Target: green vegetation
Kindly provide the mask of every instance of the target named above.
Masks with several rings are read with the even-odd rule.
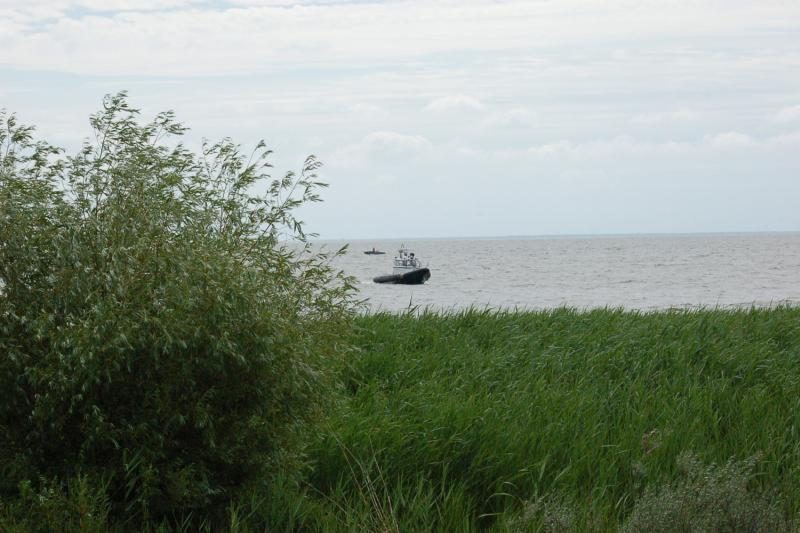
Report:
[[[255,485],[267,491],[275,479],[301,459],[296,441],[303,420],[313,415],[330,387],[328,365],[343,355],[353,308],[350,280],[331,270],[327,256],[312,253],[294,209],[317,199],[316,160],[308,158],[301,174],[272,179],[263,142],[247,157],[230,140],[204,145],[198,156],[177,141],[185,129],[167,112],[142,125],[123,93],[106,99],[102,111],[90,118],[95,137],[76,156],[64,158],[57,149],[33,140],[33,129],[19,125],[13,115],[0,115],[0,428],[0,497],[14,495],[50,510],[69,507],[70,500],[93,502],[128,528],[154,523],[213,526],[228,518],[228,504]],[[53,515],[53,524],[69,523],[60,511]]]
[[[712,531],[779,531],[800,508],[800,308],[732,311],[673,311],[647,314],[606,309],[583,312],[566,309],[534,313],[501,313],[473,310],[456,314],[378,315],[359,318],[358,352],[343,377],[348,395],[331,416],[310,456],[317,465],[309,483],[347,509],[362,509],[365,520],[369,501],[358,495],[375,494],[377,503],[401,531],[431,528],[443,531],[495,528],[502,530],[612,530],[624,526],[633,531],[672,530],[675,524],[716,524]]]
[[[168,112],[141,126],[123,94],[109,98],[92,121],[97,140],[69,159],[4,114],[0,121],[0,283],[0,530],[7,531],[658,531],[792,531],[800,503],[800,308],[642,312],[616,310],[519,312],[468,310],[463,312],[356,315],[350,280],[330,268],[326,257],[309,251],[301,223],[292,214],[301,204],[317,200],[316,162],[309,158],[301,175],[271,179],[263,145],[247,158],[227,139],[193,154],[176,141],[183,129]]]

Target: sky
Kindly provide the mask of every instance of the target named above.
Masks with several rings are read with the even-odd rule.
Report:
[[[36,128],[40,136],[73,152],[91,132],[87,117],[101,108],[103,95],[127,89],[131,104],[148,117],[170,109],[190,128],[187,144],[230,137],[247,148],[263,138],[273,151],[276,174],[300,168],[306,155],[315,154],[324,164],[319,176],[331,186],[323,192],[324,202],[302,209],[306,229],[328,239],[779,231],[800,231],[800,2],[776,0],[384,0],[0,0],[0,106]]]

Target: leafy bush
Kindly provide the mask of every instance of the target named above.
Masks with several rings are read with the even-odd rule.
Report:
[[[40,480],[38,491],[34,491],[31,483],[27,481],[21,484],[19,498],[8,505],[0,504],[0,530],[10,533],[26,533],[32,531],[65,532],[78,531],[86,533],[102,533],[108,531],[108,518],[109,506],[104,486],[91,483],[86,476],[77,476],[65,482],[61,482]]]
[[[42,479],[69,479],[82,474],[108,481],[108,494],[115,512],[140,521],[199,510],[221,514],[227,501],[250,482],[276,473],[294,455],[290,444],[301,422],[313,413],[327,381],[321,362],[343,353],[354,300],[351,280],[330,267],[330,253],[313,252],[295,208],[318,200],[317,161],[309,156],[300,173],[272,179],[263,141],[248,158],[229,140],[205,144],[197,155],[176,141],[185,130],[169,111],[142,125],[124,93],[105,98],[103,109],[91,118],[95,139],[73,157],[62,157],[60,150],[33,140],[33,128],[17,125],[14,115],[0,114],[0,368],[0,495],[18,494],[20,483]]]
[[[682,454],[677,461],[683,477],[679,482],[654,490],[649,490],[637,503],[623,529],[627,532],[671,532],[675,531],[696,532],[768,532],[791,531],[782,515],[778,503],[755,491],[749,485],[756,459],[739,462],[731,461],[722,466],[705,465],[693,454]]]

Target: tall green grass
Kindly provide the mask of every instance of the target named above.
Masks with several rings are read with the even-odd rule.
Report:
[[[358,354],[341,373],[346,392],[309,452],[314,468],[310,481],[314,491],[332,504],[341,519],[378,506],[401,529],[473,530],[478,529],[616,529],[632,516],[638,503],[653,500],[654,491],[690,487],[693,474],[681,471],[679,457],[690,452],[702,468],[749,463],[744,488],[765,505],[787,519],[797,515],[800,500],[800,309],[782,307],[773,309],[636,312],[608,309],[584,312],[568,309],[523,313],[470,310],[462,312],[362,316],[358,322]]]
[[[356,319],[353,358],[330,362],[342,385],[327,404],[327,416],[306,426],[305,471],[295,470],[253,486],[227,508],[230,531],[449,531],[795,531],[800,501],[800,308],[780,307],[769,309],[638,312],[609,309],[586,311],[563,309],[538,312],[500,312],[474,309],[461,312],[364,315]],[[81,481],[0,504],[0,530],[49,530],[48,524],[80,524],[88,530],[126,530],[109,512],[104,490]],[[170,526],[155,522],[148,531],[167,531]],[[200,515],[190,523],[208,524]]]

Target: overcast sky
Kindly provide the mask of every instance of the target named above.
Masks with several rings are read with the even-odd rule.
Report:
[[[800,231],[800,3],[796,0],[528,0],[388,1],[196,0],[0,0],[0,107],[37,126],[41,137],[74,151],[89,133],[88,116],[99,109],[104,94],[128,90],[132,104],[148,115],[171,108],[191,129],[189,143],[228,136],[247,146],[262,138],[274,149],[276,170],[298,169],[307,153],[323,160],[322,178],[332,186],[324,192],[325,202],[303,212],[310,229],[326,239],[677,232]]]

